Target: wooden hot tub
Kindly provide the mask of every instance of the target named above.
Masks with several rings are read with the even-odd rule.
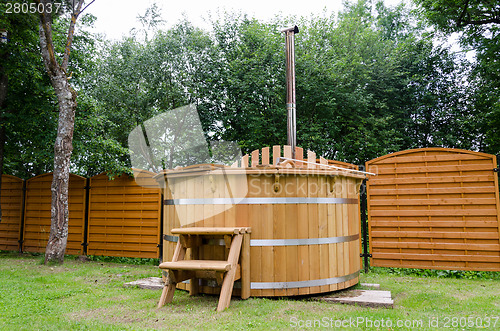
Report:
[[[163,261],[171,261],[177,238],[171,234],[170,229],[181,227],[251,227],[250,254],[250,266],[251,296],[288,296],[313,294],[333,291],[349,287],[359,282],[360,258],[359,187],[365,176],[358,172],[350,172],[324,167],[326,163],[353,169],[353,165],[321,159],[316,165],[316,154],[309,152],[306,160],[312,163],[307,164],[295,162],[279,166],[269,165],[269,148],[264,148],[261,153],[253,151],[251,167],[248,156],[243,157],[241,165],[230,167],[219,167],[212,165],[200,165],[166,171],[157,178],[166,179],[163,186],[164,202],[164,234]],[[215,239],[206,241],[201,259],[224,259],[225,244]],[[214,281],[202,281],[200,288],[201,293],[218,293],[219,289]],[[273,165],[280,155],[280,147],[273,147]],[[290,146],[284,146],[284,157],[291,156]],[[302,160],[302,149],[297,148],[296,158]],[[238,281],[232,294],[239,294]],[[186,288],[187,284],[179,284],[179,288]]]

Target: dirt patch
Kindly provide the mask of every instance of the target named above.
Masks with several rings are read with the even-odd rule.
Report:
[[[105,300],[113,302],[119,302],[126,301],[131,298],[129,297],[131,296],[123,295],[119,295],[121,296],[112,297]]]
[[[72,320],[79,321],[91,319],[101,319],[102,321],[101,317],[110,315],[115,309],[109,308],[97,308],[99,309],[94,309],[92,310],[75,312],[67,314],[68,318]]]
[[[123,307],[117,306],[116,307],[102,308],[94,309],[86,311],[82,311],[68,314],[69,319],[76,321],[95,320],[99,320],[107,324],[115,325],[135,323],[139,323],[143,321],[145,314],[142,314],[138,311],[128,311],[123,309]],[[122,301],[118,298],[111,298],[110,300]]]
[[[149,309],[141,309],[135,310],[127,309],[117,303],[116,307],[95,309],[68,314],[68,318],[75,321],[81,322],[89,320],[98,320],[109,325],[118,327],[124,325],[134,329],[185,329],[185,324],[193,324],[193,318],[199,319],[199,324],[202,325],[209,318],[216,318],[206,316],[206,314],[195,314],[196,317],[182,306],[177,307],[171,306],[169,308],[157,310],[153,306]],[[119,297],[109,299],[119,301]]]
[[[87,256],[83,255],[81,255],[77,257],[76,260],[77,261],[84,262],[88,262],[92,260]]]

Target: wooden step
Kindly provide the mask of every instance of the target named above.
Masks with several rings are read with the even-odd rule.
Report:
[[[188,227],[186,228],[175,228],[171,230],[172,235],[173,234],[196,235],[232,235],[242,233],[250,233],[250,228],[244,227]]]
[[[250,291],[249,239],[252,228],[242,227],[192,227],[190,228],[179,228],[170,230],[172,234],[178,234],[179,238],[171,262],[160,263],[159,268],[168,270],[167,281],[158,304],[158,309],[166,303],[171,303],[177,283],[190,279],[190,295],[198,294],[199,278],[215,278],[221,287],[217,311],[221,311],[229,307],[235,279],[242,278],[242,298],[248,298]],[[213,260],[196,260],[199,254],[202,254],[203,242],[208,237],[223,237],[229,251],[227,261]],[[191,251],[191,256],[194,260],[183,260],[189,247]],[[242,263],[238,264],[241,254]],[[243,247],[245,252],[241,252]]]
[[[218,271],[223,272],[231,270],[231,265],[228,261],[206,260],[182,260],[175,262],[164,262],[159,265],[159,269],[182,270],[194,270],[196,271],[201,270]]]

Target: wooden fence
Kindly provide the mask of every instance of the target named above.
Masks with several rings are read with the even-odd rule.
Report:
[[[132,177],[123,175],[111,181],[103,174],[88,179],[71,174],[69,186],[69,209],[68,240],[66,253],[76,255],[83,254],[151,258],[158,258],[159,254],[161,209],[161,196],[160,189],[148,188],[137,185]],[[2,195],[1,199],[3,215],[0,225],[0,250],[21,250],[25,252],[44,252],[50,232],[51,215],[51,191],[52,173],[37,176],[26,181],[7,175],[2,176]]]
[[[442,269],[500,271],[500,229],[498,177],[494,170],[498,165],[493,155],[454,149],[429,148],[398,152],[366,162],[367,171],[378,173],[367,182],[367,194],[369,229],[369,240],[372,266]],[[72,175],[70,182],[70,215],[68,253],[137,257],[158,257],[161,231],[161,198],[159,189],[137,185],[133,179],[125,175],[110,182],[104,174],[87,179]],[[20,241],[25,252],[43,252],[50,229],[50,191],[51,173],[23,181],[13,176],[3,175],[2,180],[2,195],[1,200],[3,215],[0,225],[0,250],[18,250]],[[274,165],[280,154],[276,147],[274,152],[263,148],[261,156],[257,151],[243,157],[238,166],[255,166],[272,161]],[[296,158],[314,159],[313,154],[305,157],[299,148]],[[320,159],[320,163],[327,163],[342,166],[348,165]],[[284,149],[283,155],[290,158],[291,150]]]
[[[22,209],[23,199],[23,180],[13,176],[3,174],[2,179],[1,204],[2,208],[2,219],[0,223],[0,250],[18,250],[21,230],[23,207]]]
[[[26,252],[45,252],[45,248],[49,237],[51,222],[51,192],[52,174],[50,173],[34,177],[26,181],[26,196],[24,226],[22,246],[22,250]],[[66,253],[74,255],[83,254],[83,249],[82,245],[85,221],[85,190],[86,178],[71,174],[69,185],[69,210],[68,239]]]
[[[148,188],[137,185],[132,177],[122,176],[112,181],[108,180],[106,173],[90,178],[89,220],[88,225],[88,254],[93,255],[157,258],[159,250],[157,246],[160,242],[161,192],[159,188]]]
[[[500,229],[498,177],[494,170],[497,166],[496,156],[463,150],[436,148],[426,148],[399,152],[383,156],[366,163],[367,171],[379,174],[368,181],[367,186],[368,219],[370,231],[371,266],[435,269],[500,271]]]

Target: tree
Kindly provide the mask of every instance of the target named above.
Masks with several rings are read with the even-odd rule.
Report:
[[[134,128],[150,118],[163,112],[193,103],[200,106],[203,96],[208,94],[205,81],[212,79],[206,69],[210,67],[211,41],[207,33],[195,27],[183,20],[167,31],[160,31],[141,42],[136,34],[116,42],[105,42],[94,70],[89,74],[84,83],[88,92],[87,101],[96,104],[92,116],[100,119],[89,123],[100,127],[92,138],[94,144],[106,144],[107,158],[101,158],[99,152],[90,154],[102,159],[109,159],[108,166],[99,162],[101,170],[109,170],[109,164],[115,173],[126,166],[131,167],[128,155],[128,135]],[[205,109],[208,107],[199,107],[205,123],[211,124],[215,122]]]
[[[496,1],[466,0],[413,0],[419,6],[424,16],[441,31],[448,35],[455,32],[459,33],[461,45],[465,48],[474,50],[475,59],[468,78],[475,93],[469,99],[476,111],[480,113],[474,120],[480,123],[482,139],[478,149],[493,154],[500,153],[500,136],[498,128],[500,123],[500,63],[497,58],[500,51],[500,3]]]
[[[215,135],[210,138],[215,140],[238,141],[244,153],[269,145],[286,143],[286,118],[285,95],[286,97],[284,38],[279,29],[283,21],[278,21],[266,23],[246,15],[236,14],[228,14],[213,23],[214,37],[214,51],[209,60],[210,65],[206,81],[208,95],[200,96],[201,100],[209,98],[210,102],[202,102],[201,108],[207,109],[207,113],[211,113],[213,124],[211,128]]]
[[[500,4],[496,1],[474,0],[414,0],[415,3],[419,5],[424,9],[425,15],[441,29],[447,32],[454,32],[459,31],[468,26],[474,26],[485,25],[493,23],[500,24]]]
[[[300,145],[327,157],[359,164],[378,156],[403,149],[431,146],[454,147],[465,147],[468,141],[476,142],[474,132],[467,132],[460,140],[463,119],[468,119],[468,109],[463,101],[464,93],[460,73],[462,68],[454,64],[458,59],[455,55],[433,43],[432,37],[404,5],[389,9],[379,2],[373,9],[369,1],[359,1],[355,3],[347,3],[338,16],[316,18],[300,21],[301,33],[296,37],[297,116],[298,140]]]
[[[74,35],[76,23],[79,16],[94,0],[85,7],[83,7],[85,0],[73,1],[73,7],[71,7],[70,20],[65,46],[62,55],[62,59],[58,60],[53,38],[52,23],[52,12],[46,9],[53,6],[52,1],[48,0],[36,0],[37,4],[43,8],[39,15],[40,21],[39,27],[40,47],[46,70],[58,100],[59,114],[58,127],[54,150],[54,163],[53,180],[51,188],[52,193],[51,216],[51,229],[46,249],[45,264],[52,261],[62,263],[67,242],[69,213],[68,204],[68,191],[71,154],[73,149],[72,145],[76,106],[76,93],[70,85],[67,71]]]
[[[438,45],[424,23],[403,5],[392,8],[362,0],[355,3],[348,3],[339,15],[306,19],[278,18],[270,22],[262,22],[243,14],[226,14],[213,21],[213,32],[208,33],[183,21],[166,31],[159,31],[144,42],[133,35],[118,42],[107,43],[85,88],[91,95],[86,103],[96,105],[88,118],[99,127],[97,137],[114,148],[107,157],[126,163],[124,152],[115,147],[126,148],[126,136],[137,125],[159,113],[191,103],[196,104],[208,140],[238,141],[244,153],[266,146],[286,143],[286,127],[284,45],[283,34],[278,31],[286,22],[298,22],[301,30],[296,39],[297,114],[298,144],[326,157],[360,164],[374,157],[407,148],[434,146],[465,148],[477,148],[485,135],[478,131],[477,112],[467,100],[474,88],[466,79],[468,62],[445,47]]]
[[[6,134],[4,114],[5,102],[7,94],[8,84],[8,77],[5,71],[3,63],[7,61],[9,54],[3,50],[0,54],[0,72],[0,129],[0,194],[1,192],[4,157],[4,150],[6,138]],[[1,31],[3,39],[0,42],[6,43],[8,39],[8,35],[7,31]],[[0,205],[0,222],[2,218],[2,210]]]
[[[3,168],[4,173],[27,179],[37,175],[53,171],[54,157],[53,143],[56,139],[58,115],[57,99],[45,69],[39,46],[39,19],[37,14],[15,12],[0,16],[0,26],[8,32],[8,42],[0,42],[0,53],[7,54],[6,60],[0,63],[9,82],[0,116],[3,120],[1,127],[5,132],[6,142],[0,142],[0,148],[5,145],[3,156],[4,163]],[[96,154],[99,154],[90,147],[98,145],[90,139],[94,133],[92,129],[95,125],[99,126],[99,121],[92,117],[93,110],[84,93],[78,93],[78,107],[75,120],[77,124],[73,143],[76,145],[72,155],[73,172],[86,176],[88,168],[92,167],[90,159],[103,160],[107,159]],[[67,71],[71,73],[71,80],[75,89],[82,90],[82,80],[94,65],[95,43],[95,36],[84,30],[79,30],[74,36],[71,55]],[[68,15],[55,15],[53,23],[53,35],[56,52],[62,53],[67,36],[64,32],[69,24]],[[79,19],[80,24],[89,25],[94,21],[92,15],[86,14]],[[0,12],[5,12],[5,3],[1,2]],[[99,146],[99,151],[110,150]]]
[[[0,30],[3,31],[0,43],[0,158],[0,174],[7,173],[23,178],[30,177],[34,170],[43,168],[42,164],[49,159],[53,160],[51,153],[46,154],[47,139],[52,137],[54,118],[52,110],[53,93],[49,90],[50,82],[44,73],[44,69],[39,50],[38,25],[36,14],[24,13],[7,13],[7,4],[3,1],[0,5]]]

